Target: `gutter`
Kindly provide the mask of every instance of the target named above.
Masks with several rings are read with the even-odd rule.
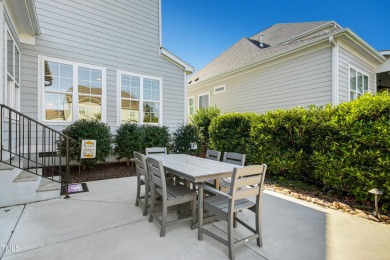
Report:
[[[195,70],[193,66],[181,59],[166,49],[162,47],[161,46],[160,50],[162,57],[163,57],[169,61],[180,67],[185,70],[185,71],[187,75],[190,74]]]
[[[366,43],[359,37],[350,30],[346,28],[330,36],[307,44],[295,49],[285,52],[273,57],[267,59],[236,70],[224,73],[197,83],[188,87],[191,89],[214,80],[216,80],[229,75],[243,71],[262,64],[279,58],[284,56],[301,50],[323,42],[329,42],[332,46],[335,46],[331,44],[336,44],[335,38],[338,37],[345,36],[356,42],[358,45],[369,53],[378,61],[383,64],[387,59],[380,53],[374,49]]]
[[[25,0],[26,4],[33,30],[35,35],[37,36],[41,34],[41,32],[37,15],[35,4],[35,0]]]

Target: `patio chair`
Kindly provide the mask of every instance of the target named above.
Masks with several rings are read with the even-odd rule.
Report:
[[[253,165],[242,168],[235,168],[233,174],[231,187],[229,193],[225,193],[206,185],[200,184],[200,197],[202,199],[203,188],[204,189],[217,195],[204,198],[204,209],[210,212],[225,221],[227,221],[228,227],[228,241],[211,232],[203,228],[203,206],[201,202],[199,202],[198,219],[199,223],[198,230],[198,239],[203,241],[203,233],[204,233],[229,247],[229,259],[234,259],[234,248],[256,238],[258,247],[262,247],[261,220],[261,203],[262,189],[266,172],[267,165],[263,164],[264,165]],[[233,236],[233,229],[235,220],[253,233],[253,234],[234,243]],[[237,212],[246,209],[252,209],[255,214],[256,227],[254,229],[244,221],[239,219],[237,216]],[[256,203],[246,198],[256,196]]]
[[[149,213],[149,222],[153,222],[154,218],[161,226],[160,236],[164,238],[165,234],[166,226],[169,225],[187,220],[188,219],[181,219],[167,222],[167,213],[168,207],[174,206],[178,206],[188,202],[192,202],[192,222],[191,226],[195,223],[196,207],[196,192],[186,187],[182,186],[177,186],[169,184],[165,180],[165,175],[163,166],[161,161],[148,157],[147,160],[148,167],[151,184],[151,207]],[[162,197],[162,218],[160,219],[154,212],[155,201],[158,194]]]
[[[216,161],[220,161],[221,152],[219,151],[211,150],[207,150],[206,155],[206,159],[208,159]]]
[[[143,216],[147,216],[148,201],[150,192],[149,175],[146,162],[145,155],[141,154],[137,152],[133,152],[136,166],[137,180],[137,188],[136,201],[135,206],[137,206],[141,205],[143,209]],[[140,196],[141,188],[142,185],[146,186],[145,187],[145,194],[144,196]]]
[[[166,147],[149,147],[151,148],[146,148],[145,152],[146,156],[150,154],[167,154],[167,150]]]
[[[225,152],[223,158],[223,162],[229,163],[237,165],[244,166],[245,165],[245,161],[246,155],[244,154],[235,153],[231,152]],[[219,184],[219,188],[221,191],[228,192],[230,188],[231,180],[230,178],[224,178],[222,179],[221,179]]]
[[[220,151],[210,150],[208,149],[206,153],[206,157],[205,158],[210,160],[219,161],[220,161],[221,152]],[[214,187],[215,187],[215,180],[208,180],[210,181],[206,181],[206,184],[210,185]]]

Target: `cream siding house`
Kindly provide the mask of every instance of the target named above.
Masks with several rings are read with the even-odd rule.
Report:
[[[195,74],[188,79],[188,110],[190,115],[201,107],[216,106],[220,108],[223,113],[230,112],[244,112],[248,111],[260,113],[277,109],[286,109],[298,106],[337,104],[354,99],[368,91],[375,93],[377,84],[376,69],[387,60],[384,56],[371,47],[351,31],[343,28],[331,20],[330,22],[318,22],[283,24],[277,24],[249,38],[243,38]]]

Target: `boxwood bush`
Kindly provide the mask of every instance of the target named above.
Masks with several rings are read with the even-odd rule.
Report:
[[[387,92],[374,96],[367,94],[354,101],[341,104],[334,108],[331,118],[326,124],[329,131],[325,141],[317,144],[312,160],[315,164],[315,172],[317,176],[321,176],[324,184],[328,187],[352,193],[357,199],[362,200],[374,197],[367,192],[373,188],[377,188],[385,192],[381,200],[390,201],[390,96]]]
[[[200,156],[201,152],[201,149],[190,149],[190,145],[193,141],[194,142],[198,144],[202,144],[201,143],[197,130],[195,126],[191,124],[186,124],[188,125],[181,124],[173,134],[173,143],[172,152],[176,153],[180,153],[192,155]]]
[[[209,127],[210,148],[216,150],[221,151],[222,155],[225,152],[233,152],[242,153],[247,155],[247,162],[250,157],[249,151],[250,141],[250,135],[252,124],[256,115],[255,113],[229,113],[213,118]]]
[[[170,137],[170,135],[168,127],[164,126],[150,125],[144,125],[142,126],[143,136],[143,144],[142,151],[145,152],[145,148],[152,147],[169,147]]]
[[[73,123],[67,127],[62,131],[63,134],[72,138],[78,142],[76,144],[72,143],[70,147],[70,157],[72,160],[76,160],[80,163],[81,147],[81,140],[96,140],[96,158],[92,159],[85,159],[81,160],[81,164],[85,170],[85,168],[93,168],[98,161],[104,162],[111,153],[111,142],[112,137],[110,131],[110,127],[105,123],[100,122],[96,120],[90,120],[82,119]],[[66,150],[65,146],[60,147],[61,155],[64,156],[66,155]],[[64,142],[64,138],[63,137],[61,141]]]
[[[127,159],[127,163],[129,166],[129,159],[133,157],[133,152],[135,151],[139,152],[143,152],[144,148],[143,146],[144,142],[144,134],[143,130],[139,125],[129,122],[123,124],[117,129],[116,134],[113,140],[114,146],[115,144],[114,150],[114,154],[118,160],[125,158]]]

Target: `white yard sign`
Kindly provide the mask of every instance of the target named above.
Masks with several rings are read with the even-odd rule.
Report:
[[[96,156],[96,140],[82,140],[81,153],[81,159],[88,158],[95,158]]]

